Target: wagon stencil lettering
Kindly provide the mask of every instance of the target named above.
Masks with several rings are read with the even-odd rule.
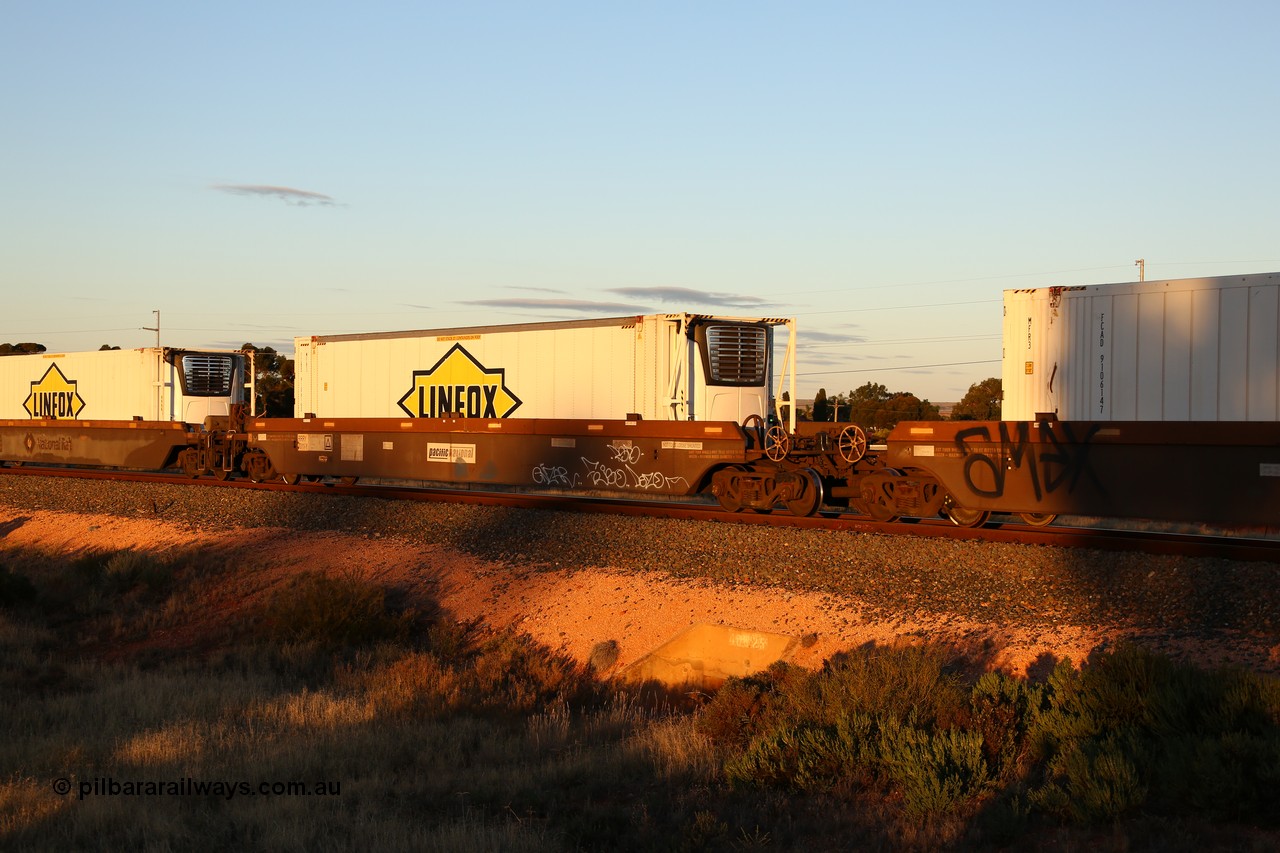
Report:
[[[444,417],[456,414],[470,418],[507,418],[521,405],[521,401],[506,387],[504,368],[486,368],[460,344],[455,344],[431,369],[413,371],[411,387],[398,401],[398,407],[411,417],[424,418]]]

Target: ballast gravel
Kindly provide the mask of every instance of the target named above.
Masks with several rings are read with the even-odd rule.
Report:
[[[202,530],[272,527],[304,531],[336,531],[372,539],[388,538],[444,546],[479,559],[520,567],[522,571],[569,571],[592,567],[651,572],[733,587],[749,586],[856,599],[863,615],[886,621],[948,618],[1000,628],[1015,627],[1051,634],[1059,625],[1106,626],[1168,639],[1184,646],[1202,641],[1257,649],[1242,658],[1261,669],[1280,672],[1280,564],[830,531],[806,531],[734,524],[226,488],[113,482],[58,477],[0,476],[0,502],[12,508],[154,519]]]

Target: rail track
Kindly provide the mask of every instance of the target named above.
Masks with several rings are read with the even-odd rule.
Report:
[[[1273,530],[1216,528],[1203,533],[1158,529],[1167,525],[1065,517],[1048,527],[1030,526],[1015,516],[997,516],[980,528],[962,528],[940,518],[879,522],[864,515],[827,508],[812,517],[798,517],[785,513],[728,513],[710,499],[700,502],[488,490],[390,482],[347,483],[335,481],[290,484],[233,479],[193,478],[161,472],[78,469],[26,465],[0,468],[0,475],[20,477],[56,477],[222,489],[240,489],[335,495],[387,500],[449,502],[503,507],[644,516],[733,524],[987,542],[1067,548],[1139,552],[1163,555],[1280,563],[1280,532]]]

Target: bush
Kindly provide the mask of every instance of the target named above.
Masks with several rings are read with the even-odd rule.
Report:
[[[1280,822],[1280,802],[1275,793],[1280,783],[1280,682],[1240,670],[1202,671],[1133,646],[1123,646],[1096,658],[1078,672],[1061,665],[1048,680],[1046,709],[1036,717],[1028,733],[1033,753],[1046,761],[1044,784],[1031,792],[1031,802],[1050,812],[1082,822],[1102,821],[1136,811],[1179,816],[1190,812],[1275,825]]]
[[[151,593],[163,593],[171,586],[173,579],[173,571],[168,565],[150,554],[126,550],[113,553],[106,557],[102,564],[102,577],[108,590],[113,592],[124,593],[140,587]]]
[[[983,753],[983,740],[980,732],[957,729],[933,730],[900,723],[890,717],[883,722],[877,747],[879,761],[885,775],[902,794],[905,811],[910,815],[942,814],[985,790],[991,777]]]
[[[69,572],[72,582],[107,595],[123,594],[140,587],[149,592],[163,592],[171,586],[173,579],[173,572],[170,566],[158,558],[145,552],[122,550],[120,551],[90,553],[80,557],[71,563]]]
[[[898,648],[865,648],[834,657],[820,673],[777,664],[761,676],[730,681],[699,715],[698,728],[726,750],[725,775],[735,783],[767,784],[807,791],[855,791],[879,784],[901,795],[904,809],[910,815],[941,814],[987,790],[993,777],[983,730],[957,727],[973,720],[969,691],[960,677],[950,672],[948,651],[938,646],[907,646]],[[1014,750],[1001,742],[998,754]]]
[[[36,590],[34,584],[26,576],[13,572],[7,567],[0,567],[0,607],[15,607],[33,602],[36,597]]]
[[[935,817],[963,810],[1000,788],[1004,791],[995,807],[1013,827],[1035,809],[1073,822],[1096,823],[1142,813],[1182,817],[1189,814],[1268,825],[1280,824],[1280,681],[1237,670],[1203,671],[1128,645],[1091,659],[1079,672],[1063,660],[1043,686],[989,672],[969,682],[952,671],[946,648],[862,649],[834,658],[821,673],[810,673],[780,664],[753,678],[731,680],[701,712],[696,727],[722,750],[724,774],[734,784],[758,784],[808,791],[856,791],[877,785],[898,796],[907,817]]]
[[[268,638],[285,643],[312,643],[324,647],[355,646],[376,642],[406,639],[413,614],[393,614],[387,609],[384,588],[352,576],[334,577],[314,572],[299,574],[287,587],[273,594],[261,613],[263,626]]]
[[[586,698],[592,681],[573,661],[538,644],[527,635],[503,632],[483,643],[477,651],[470,667],[470,677],[481,704],[489,707],[507,709],[523,713],[542,709],[555,701],[580,701]]]

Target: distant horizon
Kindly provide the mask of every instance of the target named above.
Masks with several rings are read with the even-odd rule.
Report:
[[[847,387],[843,384],[812,384],[812,389],[797,395],[797,406],[811,407],[819,390],[826,390],[828,397],[846,396],[867,383],[882,384],[891,393],[912,393],[924,401],[943,409],[952,407],[963,399],[970,387],[987,379],[1001,377],[1001,361],[997,359],[976,363],[990,365],[990,372],[976,371],[971,381],[951,399],[934,398],[909,385],[895,386],[875,377],[875,372],[891,372],[887,367],[884,371],[855,368],[829,371],[822,376],[860,377]],[[316,333],[320,336],[375,335],[422,331],[429,332],[459,331],[496,326],[589,322],[634,316],[628,313],[557,320],[531,317],[516,323],[492,323],[475,326],[452,326],[370,330],[361,332]],[[261,349],[269,348],[290,359],[295,358],[294,337],[279,345],[251,340],[233,344],[224,342],[220,345],[194,346],[163,342],[164,329],[161,325],[161,346],[173,349],[197,349],[239,351],[246,343]],[[1273,271],[1180,277],[1145,278],[1141,280],[1088,283],[1093,286],[1143,284],[1154,285],[1178,281],[1259,276],[1280,276],[1279,271]],[[145,349],[156,346],[154,341],[129,347],[104,343],[98,346],[80,350],[50,347],[42,341],[0,340],[0,344],[16,345],[31,343],[46,346],[46,355],[97,350],[109,346],[116,348]],[[659,310],[648,313],[684,313],[750,319],[762,319],[745,315],[706,312]],[[807,375],[801,362],[796,384],[800,387],[799,377]],[[782,361],[780,352],[776,352],[775,374]],[[142,330],[155,334],[155,326]],[[0,353],[1,357],[21,353]],[[779,396],[786,389],[778,388]],[[803,341],[803,332],[797,336]]]

